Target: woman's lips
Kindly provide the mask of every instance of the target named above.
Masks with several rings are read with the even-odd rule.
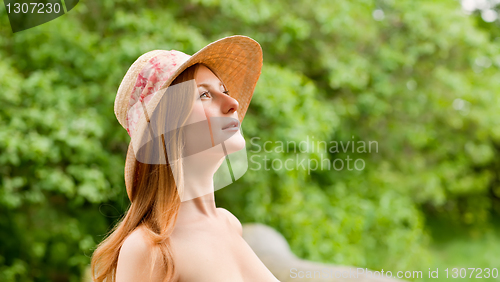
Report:
[[[239,122],[237,121],[233,121],[225,125],[222,129],[223,130],[238,130],[239,128]]]

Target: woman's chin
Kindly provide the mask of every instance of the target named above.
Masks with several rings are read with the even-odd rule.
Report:
[[[223,143],[226,149],[227,154],[230,154],[241,150],[245,148],[246,142],[245,144],[245,140],[239,131],[225,141]]]

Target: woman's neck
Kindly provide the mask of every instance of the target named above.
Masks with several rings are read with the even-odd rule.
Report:
[[[181,203],[178,218],[177,220],[191,221],[196,220],[202,218],[214,218],[217,216],[215,200],[213,191],[212,193],[204,195]]]
[[[183,218],[186,219],[190,218],[209,217],[211,218],[217,216],[214,192],[214,183],[213,178],[215,173],[224,159],[216,155],[210,155],[198,156],[194,155],[183,159],[183,179],[184,185],[181,197],[181,206],[179,212],[179,219]]]

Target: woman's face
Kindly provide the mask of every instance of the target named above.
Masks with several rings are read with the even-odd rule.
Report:
[[[196,93],[192,111],[186,122],[185,141],[185,155],[192,155],[204,151],[208,148],[219,147],[219,150],[213,150],[222,156],[244,149],[245,141],[240,131],[240,125],[237,112],[239,104],[236,99],[232,98],[225,87],[219,79],[210,69],[203,65],[200,65],[195,75],[195,79],[197,92]]]

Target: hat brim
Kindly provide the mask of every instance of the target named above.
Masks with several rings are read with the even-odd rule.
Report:
[[[189,67],[198,63],[202,63],[211,69],[219,78],[230,92],[231,97],[235,98],[239,102],[238,113],[238,119],[242,122],[252,98],[255,87],[260,76],[263,62],[262,54],[262,50],[258,42],[248,37],[238,35],[223,38],[209,44],[197,52],[181,65],[174,73],[171,77],[160,89],[166,89],[179,74]],[[129,92],[127,91],[130,85],[120,85],[115,103],[115,113],[121,125],[126,129],[126,111],[128,106]],[[125,166],[125,181],[127,193],[130,200],[132,200],[132,190],[136,159],[131,141],[128,148]],[[141,69],[145,62],[156,54],[154,51],[140,57],[131,67],[125,76],[124,81]],[[154,109],[165,91],[161,91],[159,96],[149,102],[147,106],[149,112]],[[133,81],[129,79],[126,81]]]

